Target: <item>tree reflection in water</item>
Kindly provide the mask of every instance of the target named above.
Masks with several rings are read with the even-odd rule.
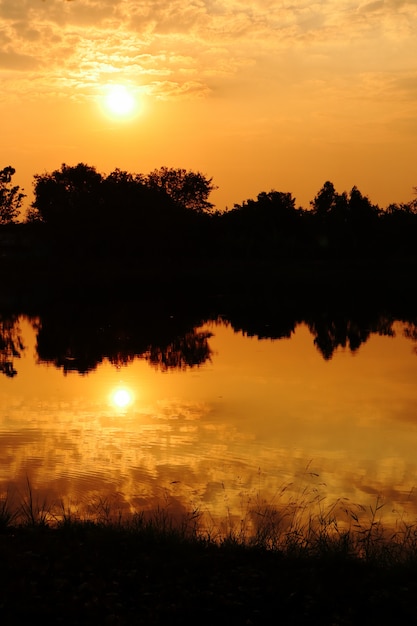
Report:
[[[416,344],[413,349],[416,354],[417,354],[417,321],[411,322],[412,321],[407,321],[403,332],[405,337],[406,337],[412,341]]]
[[[327,314],[306,322],[310,331],[313,335],[315,344],[325,360],[330,360],[335,352],[339,347],[344,348],[348,347],[352,353],[356,352],[362,344],[366,342],[372,334],[376,334],[386,336],[395,336],[393,328],[394,319],[383,314],[375,315],[369,315],[366,312],[360,316],[332,315]]]
[[[404,324],[403,335],[417,345],[417,317],[414,312],[398,315],[384,311],[365,309],[346,314],[328,311],[324,313],[305,313],[301,310],[294,313],[287,310],[268,310],[252,307],[248,310],[234,309],[221,315],[212,312],[205,314],[204,310],[197,313],[181,312],[174,315],[147,307],[140,305],[121,310],[109,307],[103,310],[86,306],[76,309],[63,307],[58,310],[46,310],[33,323],[37,332],[36,350],[39,362],[52,364],[66,374],[73,371],[85,375],[105,360],[118,367],[126,365],[138,358],[144,359],[152,366],[163,371],[197,367],[211,360],[212,352],[209,342],[212,333],[201,328],[205,323],[217,321],[231,325],[234,331],[253,337],[277,340],[291,337],[300,323],[305,323],[313,337],[313,342],[325,360],[330,360],[338,348],[347,348],[354,353],[374,334],[389,336],[395,336],[394,324],[397,320]],[[14,364],[25,348],[19,326],[19,315],[7,313],[0,316],[0,372],[11,378],[18,374]]]
[[[20,358],[21,354],[25,348],[22,338],[17,315],[0,315],[0,372],[12,379],[17,373],[14,364],[15,359]]]
[[[196,367],[210,359],[211,351],[208,340],[212,333],[197,330],[206,320],[197,316],[170,315],[156,311],[143,311],[134,307],[122,312],[108,310],[104,313],[97,310],[92,314],[91,310],[74,314],[67,312],[52,315],[48,313],[42,317],[37,339],[37,351],[40,362],[52,363],[64,372],[75,371],[84,374],[93,370],[105,359],[117,367],[129,364],[136,358],[143,358],[153,366],[162,369]]]

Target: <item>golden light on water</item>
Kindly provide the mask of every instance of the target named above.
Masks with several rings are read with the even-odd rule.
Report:
[[[417,515],[417,501],[412,493],[416,482],[417,402],[417,358],[401,324],[394,325],[395,337],[375,334],[353,356],[347,349],[339,349],[330,362],[323,359],[306,324],[297,325],[291,339],[262,342],[233,331],[232,326],[215,324],[203,327],[214,333],[209,342],[215,358],[210,366],[190,371],[175,369],[168,374],[150,367],[144,359],[136,359],[123,370],[106,361],[87,376],[63,376],[62,370],[40,365],[36,357],[37,330],[23,319],[19,322],[26,350],[18,363],[18,374],[11,382],[0,375],[0,434],[3,446],[9,453],[0,457],[0,492],[27,475],[35,488],[48,490],[50,501],[69,499],[77,503],[91,501],[98,494],[118,493],[126,510],[159,504],[161,496],[186,507],[190,502],[220,524],[225,519],[238,523],[242,518],[242,508],[262,501],[286,505],[287,494],[296,501],[300,494],[311,494],[311,504],[316,507],[315,493],[331,504],[342,499],[366,507],[364,520],[378,493],[384,497],[383,523],[394,523],[399,514],[412,523]],[[341,520],[346,520],[345,512],[340,507]]]

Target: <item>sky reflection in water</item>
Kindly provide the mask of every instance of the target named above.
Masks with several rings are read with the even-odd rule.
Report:
[[[325,360],[314,345],[312,336],[305,324],[299,324],[291,338],[274,341],[247,337],[224,324],[207,324],[198,330],[210,331],[211,358],[198,368],[159,370],[140,357],[119,368],[105,361],[86,376],[71,372],[64,376],[61,369],[37,361],[35,331],[25,318],[19,321],[26,348],[17,363],[18,375],[13,378],[0,377],[0,481],[2,489],[13,488],[22,493],[27,478],[52,501],[72,503],[81,510],[108,496],[118,510],[131,511],[162,504],[170,507],[173,512],[198,508],[215,524],[220,520],[236,523],[262,502],[278,506],[290,497],[305,502],[324,496],[324,507],[343,497],[349,506],[374,504],[379,494],[384,502],[383,519],[397,519],[404,513],[411,519],[417,518],[417,503],[413,491],[416,482],[417,406],[417,356],[400,323],[395,323],[396,337],[374,335],[353,354],[348,349],[338,349],[331,360]]]

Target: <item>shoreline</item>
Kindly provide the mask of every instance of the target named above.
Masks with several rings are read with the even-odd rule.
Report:
[[[85,262],[66,260],[62,261],[34,260],[30,261],[2,259],[0,263],[0,278],[2,285],[0,304],[8,302],[37,303],[78,298],[99,303],[108,299],[110,290],[121,301],[137,300],[148,296],[158,302],[192,300],[199,302],[228,301],[237,302],[248,297],[259,297],[263,301],[288,301],[297,304],[306,301],[320,300],[326,304],[351,305],[358,299],[368,302],[378,300],[384,303],[396,299],[408,304],[417,305],[417,295],[413,289],[417,268],[417,261],[363,261],[297,262],[267,263],[255,260],[243,263],[217,260],[176,262],[167,260],[155,262],[116,263],[111,260]]]

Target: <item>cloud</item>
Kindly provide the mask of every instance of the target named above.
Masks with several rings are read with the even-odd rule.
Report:
[[[0,69],[17,70],[31,70],[37,67],[38,64],[36,59],[29,55],[25,54],[20,54],[17,52],[12,50],[10,51],[0,51]]]
[[[382,69],[381,60],[389,57],[389,42],[395,40],[402,50],[417,51],[414,37],[417,8],[414,3],[403,0],[377,0],[360,4],[351,0],[328,0],[324,2],[255,0],[243,3],[234,0],[152,1],[148,0],[138,3],[133,0],[19,0],[1,0],[0,5],[0,37],[4,43],[0,63],[0,70],[16,70],[27,75],[21,78],[20,89],[27,95],[27,79],[32,83],[33,97],[53,93],[69,96],[76,85],[78,97],[89,97],[108,80],[125,80],[160,98],[208,97],[215,92],[218,85],[212,78],[225,78],[238,84],[256,77],[266,85],[272,80],[282,80],[284,84],[307,81],[312,79],[325,80],[332,74],[340,75],[349,69],[349,74]],[[1,75],[4,91],[10,90],[9,78]],[[13,91],[19,90],[19,80],[13,80]]]

